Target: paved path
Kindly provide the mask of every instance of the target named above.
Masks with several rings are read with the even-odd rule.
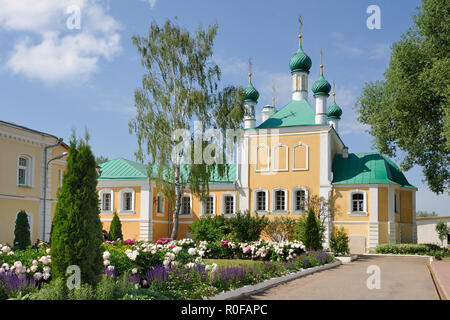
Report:
[[[438,281],[441,288],[444,292],[442,293],[447,297],[445,298],[450,299],[450,261],[438,261],[434,260],[431,264],[437,278],[436,281]]]
[[[388,300],[407,299],[427,300],[439,298],[430,273],[426,265],[428,258],[412,257],[360,256],[358,260],[348,264],[341,265],[335,268],[316,273],[272,288],[248,298],[250,299],[293,300],[301,300],[305,299],[312,300],[334,300],[338,299],[349,300],[359,299],[364,300],[371,300],[384,299]],[[381,277],[381,288],[369,290],[367,286],[367,280],[372,274],[367,273],[367,268],[372,265],[379,265]]]

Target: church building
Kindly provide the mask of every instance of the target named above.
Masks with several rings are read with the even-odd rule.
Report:
[[[355,253],[366,252],[382,243],[416,243],[415,199],[417,188],[409,183],[397,165],[386,156],[376,153],[351,153],[339,134],[340,122],[343,113],[336,101],[335,92],[330,100],[331,85],[325,77],[322,63],[320,67],[320,75],[309,90],[311,59],[303,50],[300,33],[298,50],[294,53],[289,64],[292,81],[292,99],[287,105],[278,108],[273,104],[262,107],[262,123],[256,123],[255,109],[258,103],[259,93],[252,83],[251,72],[245,94],[244,135],[237,147],[236,163],[229,164],[228,177],[213,178],[210,184],[210,196],[203,202],[188,191],[182,196],[182,206],[179,218],[179,238],[190,237],[189,226],[195,220],[207,215],[223,215],[231,218],[239,211],[249,210],[252,214],[267,215],[270,219],[281,216],[297,218],[307,213],[309,201],[313,196],[320,197],[325,201],[332,199],[332,205],[325,220],[324,246],[328,245],[333,227],[343,227],[349,237],[351,251]],[[101,175],[98,182],[102,221],[107,231],[114,211],[118,212],[125,238],[149,240],[170,236],[173,205],[156,188],[155,182],[151,180],[144,165],[120,158],[101,164]]]

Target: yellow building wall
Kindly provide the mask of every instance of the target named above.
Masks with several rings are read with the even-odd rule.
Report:
[[[402,190],[400,193],[401,209],[401,221],[404,222],[412,223],[413,210],[412,209],[413,203],[412,197],[412,193],[416,191],[406,191]]]
[[[280,136],[276,139],[261,137],[257,138],[255,137],[249,138],[249,158],[251,162],[249,166],[249,196],[250,212],[254,213],[255,209],[253,206],[253,191],[260,188],[268,190],[268,199],[269,211],[272,211],[272,189],[279,187],[287,188],[288,200],[287,211],[292,213],[292,203],[291,194],[293,187],[302,186],[308,189],[309,196],[314,195],[319,195],[320,189],[320,136],[319,131],[315,134]],[[308,146],[308,170],[292,170],[292,149],[300,142]],[[270,155],[269,172],[255,172],[257,160],[256,153],[257,147],[266,144],[270,149]],[[286,161],[285,149],[278,147],[276,153],[281,155],[280,159],[274,162],[273,157],[273,147],[278,145],[279,143],[288,147],[288,171],[273,171],[273,163],[279,166],[274,169],[284,169]],[[303,161],[299,161],[297,156],[296,166],[302,166],[307,162]],[[302,153],[305,148],[301,147],[297,152]]]
[[[38,237],[39,227],[39,201],[32,201],[9,199],[0,199],[0,213],[1,217],[0,230],[0,243],[6,243],[13,246],[14,237],[14,233],[15,223],[16,214],[21,210],[25,210],[28,214],[32,215],[32,224],[31,241],[35,242]]]
[[[389,220],[388,215],[388,188],[384,187],[379,187],[378,190],[378,220],[382,222],[386,222]]]
[[[369,211],[371,198],[370,200],[369,188],[365,187],[339,187],[341,186],[333,188],[333,195],[336,197],[335,202],[335,212],[334,221],[369,221],[370,211],[367,216],[354,216],[348,215],[352,208],[349,208],[349,204],[350,192],[357,189],[365,192],[366,196],[366,205],[367,211]]]
[[[366,237],[366,247],[368,244],[368,225],[366,224],[342,224],[336,223],[333,225],[339,229],[343,227],[348,236],[355,235],[361,235]]]
[[[386,223],[380,223],[378,227],[379,229],[379,244],[384,244],[389,242],[388,229],[388,224]]]

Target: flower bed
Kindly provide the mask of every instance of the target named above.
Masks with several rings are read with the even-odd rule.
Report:
[[[393,254],[414,255],[428,255],[432,256],[439,253],[442,253],[442,249],[438,245],[432,244],[384,244],[378,245],[375,249],[375,253],[386,254]]]
[[[155,243],[129,240],[104,243],[103,261],[105,268],[105,277],[118,284],[123,277],[134,286],[120,292],[127,292],[119,298],[140,298],[198,299],[243,286],[256,283],[302,269],[332,262],[335,257],[325,252],[313,252],[305,253],[303,244],[297,241],[271,242],[262,240],[245,243],[235,243],[228,241],[195,243],[192,239],[177,240],[161,239]],[[51,280],[51,262],[50,249],[44,243],[29,249],[13,252],[9,246],[0,245],[0,299],[7,297],[20,297],[35,292]],[[232,262],[238,259],[258,261],[258,263],[246,265],[239,265],[216,263],[206,264],[203,259],[227,259]],[[98,298],[93,293],[94,289],[85,288],[85,295],[78,296]],[[63,293],[48,296],[62,297]],[[112,299],[113,295],[106,295]]]

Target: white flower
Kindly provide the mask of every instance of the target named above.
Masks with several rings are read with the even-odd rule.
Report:
[[[48,280],[50,277],[50,273],[48,273],[44,272],[43,277],[44,280]]]
[[[39,281],[42,277],[43,276],[42,273],[38,272],[37,271],[34,275],[34,279],[38,280]]]
[[[33,266],[37,266],[38,265],[38,261],[37,260],[33,260],[32,263]]]
[[[108,266],[107,269],[109,271],[114,271],[114,266]]]
[[[50,254],[50,248],[47,248],[46,251],[47,254]]]
[[[170,261],[166,259],[163,261],[164,268],[165,267],[167,267],[170,263]]]
[[[14,252],[12,251],[10,251],[6,254],[9,256],[15,255],[14,254]]]
[[[216,272],[217,268],[217,265],[218,264],[214,263],[212,265],[212,271],[211,269],[212,273]]]
[[[206,265],[205,267],[205,271],[207,271],[211,270],[211,266],[210,265]]]
[[[136,274],[138,272],[137,268],[133,268],[132,271],[133,274]]]
[[[179,247],[177,246],[172,249],[172,250],[175,254],[179,253],[182,249],[182,247]]]
[[[188,254],[191,255],[195,255],[196,253],[196,249],[194,248],[189,248],[188,250]]]
[[[22,263],[20,261],[16,261],[15,263],[14,261],[14,267],[19,269],[20,268],[21,270],[22,266]]]
[[[32,265],[30,268],[31,272],[37,272],[35,271],[39,268],[38,267],[37,265]]]
[[[178,266],[179,264],[179,262],[177,261],[173,261],[172,264],[172,266]]]
[[[44,272],[46,273],[50,273],[51,269],[49,266],[45,266],[43,269]]]
[[[9,265],[7,263],[3,263],[2,266],[2,268],[6,269],[4,270],[9,270]]]
[[[108,260],[110,257],[110,252],[109,251],[105,251],[103,254],[103,258],[104,260]]]
[[[104,266],[106,266],[110,265],[110,261],[108,260],[104,260],[103,264],[104,262]]]

